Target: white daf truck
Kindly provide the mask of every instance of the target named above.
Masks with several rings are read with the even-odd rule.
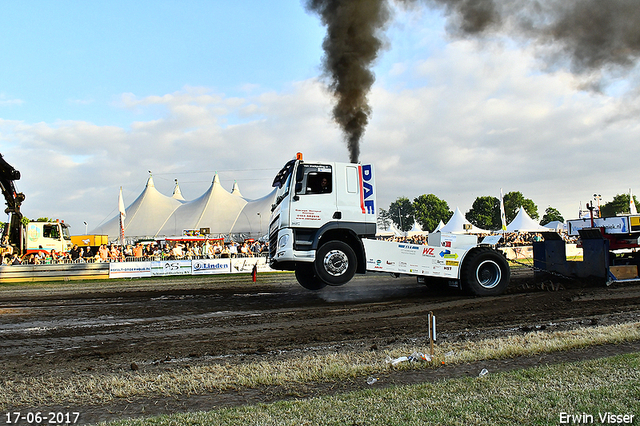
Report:
[[[442,284],[457,286],[472,295],[499,295],[506,289],[510,278],[510,268],[504,255],[491,247],[500,238],[484,239],[488,244],[478,244],[477,236],[432,232],[428,237],[428,245],[422,245],[376,240],[377,211],[374,167],[370,164],[323,162],[305,162],[299,153],[295,159],[288,162],[275,177],[273,184],[277,189],[269,224],[269,245],[270,267],[279,270],[293,270],[299,283],[309,290],[319,290],[327,285],[338,286],[351,280],[355,273],[370,271],[414,275],[422,282],[435,287]]]

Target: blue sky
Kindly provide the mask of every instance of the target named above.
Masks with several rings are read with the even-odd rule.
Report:
[[[180,2],[173,1],[141,2],[112,1],[72,2],[35,1],[26,3],[12,2],[3,8],[1,38],[6,41],[0,47],[3,64],[0,74],[5,100],[21,99],[20,107],[3,109],[3,118],[33,121],[43,121],[87,119],[96,124],[127,125],[127,117],[117,115],[117,109],[105,110],[121,93],[133,93],[140,97],[169,93],[184,86],[206,86],[231,97],[243,93],[247,85],[257,85],[264,89],[277,90],[290,81],[307,79],[315,76],[321,49],[318,43],[324,32],[318,20],[294,2],[272,2],[250,1],[240,2],[206,1]]]
[[[208,1],[181,2],[163,1],[61,1],[2,2],[0,24],[0,153],[23,174],[17,187],[27,195],[22,211],[29,217],[57,217],[71,224],[73,234],[84,233],[84,221],[92,228],[116,215],[118,190],[122,185],[126,206],[139,196],[151,170],[158,190],[170,196],[177,178],[186,199],[195,199],[207,190],[216,171],[228,191],[236,180],[245,198],[259,198],[269,193],[272,175],[299,150],[308,160],[349,161],[340,131],[330,118],[332,100],[321,77],[323,25],[297,1]],[[400,195],[412,198],[431,192],[466,213],[476,197],[518,190],[537,204],[541,217],[547,206],[557,207],[566,218],[576,217],[578,208],[599,192],[605,202],[633,187],[640,193],[634,159],[638,159],[640,129],[635,98],[619,87],[635,87],[631,76],[621,73],[604,94],[581,90],[579,77],[560,67],[548,69],[533,46],[497,36],[483,41],[458,39],[447,34],[443,17],[431,10],[419,7],[409,11],[396,9],[385,33],[386,46],[375,65],[376,80],[369,97],[373,113],[361,146],[361,160],[377,165],[378,206],[385,208]]]

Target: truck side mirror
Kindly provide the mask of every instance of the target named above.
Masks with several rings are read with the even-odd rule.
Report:
[[[295,185],[295,193],[297,194],[302,192],[302,182],[297,182]]]

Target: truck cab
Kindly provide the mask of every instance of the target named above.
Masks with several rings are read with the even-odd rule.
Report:
[[[350,280],[356,272],[364,273],[367,266],[361,238],[375,237],[377,220],[376,209],[374,172],[373,166],[352,163],[318,162],[306,163],[298,153],[296,159],[289,161],[275,177],[273,184],[277,189],[275,202],[272,208],[269,230],[270,246],[270,264],[273,269],[294,270],[299,281],[304,287],[316,289],[325,285],[341,285]]]
[[[27,227],[26,250],[27,254],[37,252],[42,249],[48,251],[65,252],[70,250],[72,244],[68,226],[63,222],[44,222],[30,221]]]

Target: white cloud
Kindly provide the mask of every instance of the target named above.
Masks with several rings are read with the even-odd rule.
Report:
[[[415,78],[426,82],[424,87],[393,94],[376,87],[372,96],[374,116],[366,135],[364,157],[377,163],[385,161],[389,151],[400,158],[401,171],[377,173],[379,204],[384,208],[400,194],[412,198],[424,193],[433,193],[447,200],[452,208],[459,206],[465,212],[477,196],[490,195],[497,196],[501,187],[506,191],[520,191],[539,205],[540,214],[549,204],[559,209],[568,218],[575,215],[580,201],[584,203],[593,192],[606,193],[609,199],[635,185],[632,162],[620,165],[620,155],[633,157],[639,153],[634,142],[640,135],[636,126],[612,120],[620,111],[614,101],[606,96],[576,91],[573,77],[564,73],[544,74],[535,71],[535,63],[526,52],[492,48],[490,56],[473,42],[462,41],[449,44],[443,51],[415,65]]]
[[[568,218],[597,191],[605,200],[639,186],[633,158],[638,158],[640,126],[631,114],[620,120],[621,103],[615,98],[576,91],[574,79],[566,73],[538,73],[528,52],[495,47],[489,52],[468,41],[451,43],[426,60],[405,61],[380,78],[370,95],[373,114],[361,145],[361,160],[377,164],[378,206],[385,208],[399,196],[416,197],[430,192],[448,201],[450,206],[467,212],[476,197],[518,190],[538,204],[541,216],[548,205],[558,208]],[[41,123],[0,120],[0,140],[6,160],[23,173],[18,185],[27,196],[23,209],[28,217],[60,217],[71,223],[75,232],[84,232],[83,220],[92,228],[115,214],[119,186],[123,187],[127,205],[142,191],[150,169],[159,190],[170,196],[176,177],[187,200],[198,197],[207,189],[215,171],[219,171],[223,186],[230,190],[236,179],[244,196],[258,198],[269,192],[272,175],[299,150],[310,160],[348,161],[348,153],[339,131],[330,118],[332,106],[330,95],[316,79],[295,82],[281,91],[260,91],[258,86],[247,87],[245,97],[226,96],[203,87],[186,87],[171,93],[142,97],[129,93],[120,95],[117,105],[132,116],[128,127],[101,126],[85,121],[64,121]]]
[[[20,99],[7,99],[6,95],[2,94],[0,94],[0,107],[7,106],[21,105],[24,104],[24,100]]]
[[[147,110],[161,105],[164,109],[156,118],[146,121],[132,121],[128,129],[112,126],[100,126],[81,121],[62,121],[51,123],[29,123],[3,120],[0,124],[0,138],[6,159],[23,173],[18,185],[27,197],[22,209],[28,217],[50,216],[64,218],[79,230],[84,220],[95,226],[110,214],[119,187],[123,186],[127,202],[132,202],[141,191],[151,169],[158,189],[170,196],[175,178],[179,178],[183,194],[189,198],[196,198],[206,190],[215,171],[219,171],[223,185],[229,190],[237,179],[244,196],[258,198],[268,193],[273,175],[282,164],[301,149],[311,156],[321,153],[325,159],[336,158],[331,149],[340,150],[338,131],[334,128],[325,112],[331,109],[327,97],[317,80],[295,83],[284,93],[263,93],[246,99],[230,98],[198,88],[189,88],[169,94],[139,98],[131,94],[121,95],[121,106],[147,115]],[[319,145],[317,137],[327,136]],[[269,170],[252,172],[251,168]]]
[[[69,99],[68,102],[69,104],[82,105],[89,105],[94,103],[95,101],[92,99]]]

